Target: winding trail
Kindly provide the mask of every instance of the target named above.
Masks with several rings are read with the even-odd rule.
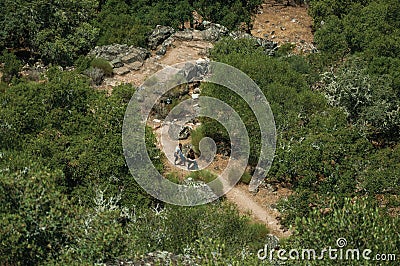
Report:
[[[296,48],[294,52],[299,54],[310,52],[314,49],[313,42],[313,35],[311,30],[312,20],[307,13],[307,7],[295,6],[284,6],[273,0],[265,0],[259,12],[255,17],[252,33],[254,36],[267,38],[277,42],[281,45],[287,43],[292,43]],[[284,230],[276,217],[280,215],[275,205],[279,199],[284,198],[292,193],[289,189],[281,188],[260,188],[259,192],[255,195],[250,193],[245,185],[239,184],[234,187],[226,194],[226,198],[231,202],[235,204],[240,212],[244,214],[249,214],[253,220],[264,224],[270,231],[273,234],[280,238],[284,238],[290,236],[290,231]],[[176,40],[172,46],[168,48],[167,53],[163,56],[156,56],[154,52],[150,58],[145,61],[141,69],[129,73],[121,76],[117,75],[111,78],[107,78],[104,83],[104,89],[112,90],[114,86],[124,83],[129,83],[139,86],[149,77],[167,65],[172,65],[181,62],[196,60],[200,58],[206,58],[207,50],[213,47],[213,43],[202,41],[192,41],[188,42]],[[163,136],[164,140],[164,146],[162,146],[160,141],[164,126],[160,120],[158,125],[152,125],[157,137],[159,147],[165,154],[168,159],[165,162],[165,167],[167,172],[175,172],[183,179],[188,173],[184,166],[177,166],[173,164],[174,158],[173,153],[176,146],[176,141],[168,140],[168,136]],[[227,164],[228,159],[223,156],[216,156],[213,162],[209,165],[203,162],[198,162],[200,168],[207,167],[207,169],[215,173],[219,173]]]
[[[287,230],[284,230],[279,222],[276,218],[279,213],[278,211],[270,209],[269,210],[267,206],[263,206],[254,199],[256,196],[249,193],[245,187],[240,185],[236,186],[226,194],[227,199],[235,204],[242,213],[247,213],[255,220],[265,224],[270,231],[270,233],[280,238],[284,238],[290,236],[291,232]]]
[[[269,229],[270,233],[280,238],[284,238],[290,236],[290,231],[283,229],[276,217],[279,216],[279,212],[275,209],[269,206],[274,205],[279,198],[279,196],[271,197],[269,199],[272,202],[268,202],[268,197],[268,193],[261,196],[263,201],[267,201],[269,204],[262,204],[256,200],[257,196],[249,192],[246,186],[242,185],[236,185],[226,194],[226,198],[237,206],[240,213],[250,215],[253,220],[264,224]],[[176,165],[173,164],[174,158],[173,154],[178,141],[174,141],[164,132],[168,132],[169,125],[161,123],[158,125],[154,126],[157,139],[157,145],[165,154],[167,159],[164,163],[168,165],[167,169],[177,170],[183,175],[188,173],[184,166]],[[200,169],[205,168],[209,165],[206,162],[198,161]],[[211,171],[210,167],[206,168]],[[161,138],[163,139],[161,143]]]

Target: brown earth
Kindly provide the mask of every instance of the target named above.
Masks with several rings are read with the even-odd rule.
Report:
[[[254,36],[265,38],[267,38],[276,42],[280,45],[287,43],[291,43],[295,44],[295,48],[294,52],[299,53],[311,52],[314,47],[313,42],[314,40],[312,30],[313,20],[308,14],[308,6],[291,6],[280,4],[274,0],[266,0],[261,9],[255,17],[253,24],[253,28],[251,32]]]

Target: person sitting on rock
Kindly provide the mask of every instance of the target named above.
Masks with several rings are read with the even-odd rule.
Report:
[[[185,165],[186,159],[184,155],[183,154],[182,149],[182,145],[180,142],[177,147],[175,149],[174,155],[175,159],[174,164],[176,165],[179,158],[180,160],[180,164],[181,164]]]
[[[191,168],[195,170],[198,170],[198,165],[196,159],[195,153],[193,149],[191,148],[188,153],[187,156],[188,165],[187,163],[187,169],[190,170]]]

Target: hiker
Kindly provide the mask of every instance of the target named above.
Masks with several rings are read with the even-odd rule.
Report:
[[[191,167],[192,168],[195,170],[198,170],[198,165],[196,159],[194,150],[191,148],[188,153],[187,156],[188,165],[187,163],[187,168],[189,171]]]
[[[180,160],[180,164],[186,165],[185,164],[186,158],[184,156],[182,152],[182,145],[180,142],[177,147],[175,149],[174,155],[175,159],[174,164],[176,165],[179,158]]]

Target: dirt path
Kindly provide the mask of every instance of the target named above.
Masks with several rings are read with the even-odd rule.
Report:
[[[310,52],[314,49],[313,42],[313,35],[311,31],[312,20],[308,15],[306,7],[299,7],[286,6],[279,4],[274,0],[266,0],[259,13],[255,16],[254,25],[252,32],[254,36],[265,38],[278,42],[279,46],[285,43],[293,43],[296,47],[295,52],[300,53],[305,53]],[[234,187],[226,196],[228,200],[236,205],[241,213],[250,215],[254,220],[265,224],[271,233],[279,237],[286,237],[290,235],[289,231],[283,229],[278,221],[279,213],[276,208],[276,204],[279,200],[288,196],[293,192],[284,188],[265,188],[261,187],[258,193],[254,195],[248,192],[247,186],[242,184]],[[140,85],[150,76],[163,68],[164,66],[201,58],[205,58],[206,50],[213,47],[213,43],[201,41],[193,41],[189,42],[181,41],[175,41],[164,56],[158,56],[154,55],[145,61],[141,69],[122,76],[116,76],[105,81],[105,86],[112,87],[122,83],[131,83],[136,86]],[[159,148],[164,151],[168,159],[165,162],[166,173],[175,173],[179,178],[183,179],[188,173],[184,166],[175,166],[173,162],[174,161],[173,154],[176,144],[170,140],[165,142],[163,147],[161,147],[160,140],[162,129],[161,125],[152,125],[155,130],[159,142],[158,144]],[[226,167],[228,159],[224,156],[220,155],[216,155],[213,162],[208,165],[206,169],[219,175]],[[199,160],[199,165],[201,168],[205,166]]]
[[[276,192],[261,188],[261,191],[255,195],[249,192],[247,186],[243,185],[235,185],[226,195],[227,199],[238,207],[240,213],[249,215],[256,221],[264,224],[269,229],[271,234],[273,234],[279,238],[284,238],[290,236],[290,231],[284,230],[277,219],[279,213],[277,209],[273,207],[279,199],[290,194],[290,191]],[[156,128],[155,132],[157,137],[157,145],[165,154],[167,158],[165,162],[167,172],[173,172],[183,179],[188,173],[185,167],[186,166],[174,165],[174,157],[173,155],[177,142],[172,140],[167,133],[169,128],[169,124],[157,124],[151,123],[152,128]],[[203,170],[203,168],[215,173],[220,174],[220,171],[215,171],[217,163],[219,170],[223,170],[227,163],[228,159],[226,158],[221,160],[221,158],[216,162],[209,164],[198,159],[199,168]]]
[[[253,219],[266,225],[266,226],[270,231],[270,233],[280,238],[284,238],[290,236],[290,231],[283,229],[276,217],[278,217],[279,213],[277,209],[270,207],[275,205],[277,201],[282,195],[278,196],[277,192],[275,196],[267,191],[263,191],[263,197],[262,201],[269,203],[267,205],[260,204],[260,195],[253,195],[249,193],[246,186],[241,184],[236,186],[226,194],[227,199],[235,204],[242,213],[246,213],[250,215]]]

